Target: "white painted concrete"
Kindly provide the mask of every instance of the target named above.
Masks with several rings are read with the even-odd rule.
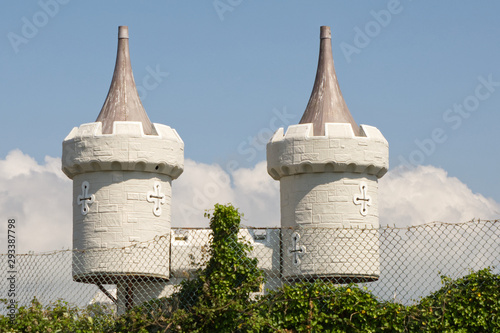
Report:
[[[314,136],[312,124],[291,125],[285,133],[282,128],[278,129],[267,145],[268,173],[275,179],[280,181],[280,194],[283,260],[282,277],[288,280],[294,280],[305,275],[315,278],[347,278],[372,280],[378,278],[379,272],[378,254],[379,246],[377,230],[379,225],[378,216],[378,179],[386,173],[388,168],[388,143],[377,128],[361,124],[360,131],[364,136],[355,136],[350,124],[338,123],[326,123],[324,136]]]
[[[165,125],[154,124],[157,135],[144,135],[141,122],[115,122],[113,134],[102,134],[102,123],[96,122],[75,127],[63,142],[62,170],[73,180],[73,246],[75,250],[73,264],[73,278],[82,282],[88,277],[94,278],[94,282],[115,283],[121,280],[123,276],[134,276],[169,279],[170,275],[169,260],[169,239],[160,240],[155,243],[147,242],[160,235],[169,234],[171,223],[171,182],[183,172],[183,143],[176,131]]]

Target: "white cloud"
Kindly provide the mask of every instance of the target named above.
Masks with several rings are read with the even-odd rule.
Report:
[[[4,160],[0,160],[0,172],[2,179],[11,179],[17,176],[24,175],[29,175],[35,172],[41,173],[46,172],[52,173],[63,179],[67,178],[60,171],[60,166],[61,164],[60,159],[47,156],[45,158],[45,165],[39,165],[34,158],[22,153],[19,149],[10,151]]]
[[[403,226],[416,225],[435,221],[446,222],[465,222],[474,219],[498,219],[500,215],[500,205],[492,199],[486,198],[480,194],[474,193],[463,183],[455,177],[449,177],[445,170],[431,166],[419,166],[413,169],[397,168],[388,172],[379,182],[380,220],[381,225],[390,225]]]
[[[217,164],[211,165],[195,162],[186,158],[184,165],[184,172],[178,179],[173,181],[172,190],[172,224],[175,226],[190,227],[208,227],[208,221],[203,217],[205,210],[213,207],[215,203],[234,203],[235,194],[230,182],[229,175]]]
[[[0,236],[2,240],[6,239],[7,218],[12,218],[16,219],[16,243],[18,252],[37,251],[45,251],[71,247],[72,231],[72,217],[71,182],[60,170],[60,159],[48,157],[45,158],[45,163],[39,164],[31,157],[18,150],[12,150],[4,160],[0,160],[0,209],[2,222],[0,226]],[[0,251],[5,252],[6,248]]]
[[[217,165],[211,165],[200,163],[187,159],[185,163],[184,173],[173,183],[172,225],[177,226],[199,226],[208,227],[208,220],[203,217],[205,210],[213,208],[215,203],[225,204],[230,202],[244,214],[242,224],[250,226],[279,226],[279,183],[273,180],[267,173],[265,161],[260,162],[252,169],[242,168],[235,170],[230,174]]]
[[[392,225],[401,226],[416,225],[435,221],[450,222],[466,222],[473,218],[496,219],[500,218],[500,205],[493,200],[472,192],[466,185],[456,178],[448,176],[445,170],[431,166],[420,166],[411,170],[400,168],[389,171],[379,182],[379,212],[381,225]],[[205,209],[211,208],[214,204],[231,202],[245,214],[244,224],[251,226],[279,226],[279,182],[275,181],[267,174],[265,161],[259,162],[253,169],[239,168],[230,175],[217,165],[209,165],[186,160],[184,174],[174,182],[173,197],[173,224],[177,226],[188,226],[193,222],[197,225],[207,226],[207,221],[202,218]]]
[[[39,164],[31,157],[18,150],[10,152],[4,160],[0,160],[0,210],[3,221],[0,225],[0,236],[3,241],[6,237],[7,218],[12,217],[16,219],[18,224],[18,249],[22,252],[30,250],[39,252],[71,247],[72,229],[72,191],[71,181],[60,170],[60,158],[46,157],[44,162]],[[265,161],[259,162],[252,168],[241,168],[229,173],[216,164],[211,165],[200,163],[187,159],[185,163],[185,171],[173,184],[172,225],[191,227],[208,226],[208,220],[202,216],[206,209],[211,209],[215,203],[231,203],[244,213],[243,225],[260,227],[265,226],[279,226],[279,182],[275,181],[267,174]],[[420,224],[434,221],[455,222],[464,222],[473,218],[490,219],[499,219],[500,205],[496,202],[472,191],[458,179],[451,177],[442,169],[430,166],[421,166],[412,170],[394,169],[381,179],[379,193],[381,224],[403,226]]]
[[[236,204],[241,208],[245,215],[245,220],[243,224],[256,227],[269,226],[280,226],[280,206],[279,183],[270,177],[267,172],[267,163],[263,161],[257,164],[253,169],[248,169],[242,168],[233,172],[234,187],[236,192]]]

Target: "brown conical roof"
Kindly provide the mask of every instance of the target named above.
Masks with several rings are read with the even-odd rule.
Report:
[[[142,104],[135,84],[130,59],[129,51],[128,26],[120,26],[118,36],[118,46],[116,62],[113,77],[107,97],[101,110],[95,122],[102,122],[103,134],[111,134],[113,130],[113,125],[114,121],[137,121],[142,122],[145,135],[153,135],[157,133],[147,115],[145,110]]]
[[[325,135],[325,123],[350,123],[353,129],[355,135],[360,135],[359,128],[353,118],[343,98],[337,79],[334,67],[332,52],[330,27],[323,25],[320,29],[320,48],[317,72],[311,96],[305,111],[299,123],[301,124],[312,123],[315,136],[321,136]]]

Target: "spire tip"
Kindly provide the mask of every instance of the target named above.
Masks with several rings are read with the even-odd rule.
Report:
[[[329,26],[321,26],[320,29],[320,39],[331,39],[331,30]]]
[[[127,39],[129,38],[128,27],[129,26],[119,26],[118,34],[118,38],[121,39]]]

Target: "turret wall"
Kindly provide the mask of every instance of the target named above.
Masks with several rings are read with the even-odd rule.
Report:
[[[378,202],[377,198],[378,186],[376,176],[372,175],[348,173],[333,173],[315,173],[287,176],[280,179],[281,218],[283,249],[283,277],[287,280],[294,280],[304,276],[309,277],[334,279],[338,281],[363,281],[376,279],[379,274],[378,253],[379,249],[378,234]],[[302,252],[293,255],[294,249]]]
[[[378,228],[378,185],[376,176],[350,173],[313,173],[311,174],[301,174],[284,177],[280,179],[281,225],[284,228],[292,227],[292,228],[308,226],[336,228]],[[365,185],[365,196],[371,200],[364,206],[354,198],[363,198],[363,191],[359,185]]]
[[[378,204],[378,179],[386,173],[388,168],[388,143],[377,128],[366,125],[360,125],[359,135],[356,136],[350,123],[325,123],[325,135],[314,135],[312,123],[289,126],[285,134],[281,127],[273,136],[267,146],[268,173],[276,180],[280,180],[282,243],[283,258],[282,275],[285,280],[292,281],[304,276],[316,279],[326,279],[341,282],[375,281],[379,277]]]
[[[362,136],[355,136],[350,124],[340,123],[326,123],[325,128],[325,136],[314,136],[312,124],[302,124],[290,126],[285,134],[282,128],[278,129],[269,142],[267,148],[268,173],[277,181],[282,177],[296,174],[330,172],[347,172],[364,173],[381,177],[388,171],[388,144],[386,140],[377,128],[366,125],[360,125]]]
[[[172,179],[176,179],[183,171],[184,155],[184,144],[175,130],[165,125],[153,124],[158,135],[144,135],[141,122],[115,121],[112,134],[102,134],[102,122],[97,122],[85,124],[73,129],[63,142],[62,170],[70,178],[82,173],[100,171],[138,171],[169,175]]]
[[[76,252],[77,257],[73,263],[73,275],[77,280],[82,276],[94,275],[123,274],[169,278],[169,252],[167,246],[150,249],[143,243],[170,232],[171,206],[171,179],[168,175],[129,171],[102,171],[81,174],[74,177],[73,182],[73,246],[75,250],[90,250],[92,251]],[[139,248],[129,246],[136,243],[142,243]],[[128,246],[126,253],[121,249]],[[82,200],[82,198],[91,198],[91,200]]]
[[[168,245],[158,249],[150,249],[142,247],[129,247],[136,243],[151,240],[157,236],[168,234],[170,230],[171,202],[171,182],[182,173],[184,159],[183,154],[184,144],[175,130],[165,125],[153,124],[157,135],[144,135],[142,122],[114,121],[112,134],[102,134],[102,122],[85,124],[73,129],[63,142],[62,168],[66,175],[73,179],[73,247],[83,252],[76,252],[73,261],[73,275],[75,280],[86,282],[99,282],[120,281],[119,276],[140,276],[165,279],[169,279],[169,256]],[[126,253],[122,253],[123,246],[128,248]]]

